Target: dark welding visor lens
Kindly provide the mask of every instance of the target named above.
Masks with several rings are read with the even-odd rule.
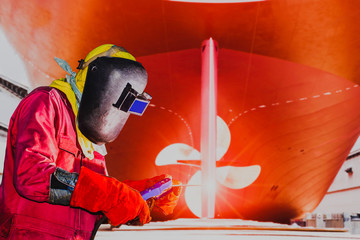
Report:
[[[128,93],[125,98],[121,105],[120,106],[120,110],[125,111],[123,112],[128,112],[134,101],[135,101],[136,97],[133,93],[129,92]]]

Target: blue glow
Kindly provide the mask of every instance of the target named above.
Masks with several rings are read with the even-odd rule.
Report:
[[[146,108],[149,103],[148,101],[144,101],[137,99],[136,98],[129,110],[129,112],[139,115],[142,115]]]

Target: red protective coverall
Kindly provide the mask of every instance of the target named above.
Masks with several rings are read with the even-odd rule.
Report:
[[[0,188],[0,239],[89,239],[96,220],[98,216],[81,209],[72,208],[68,206],[55,205],[48,203],[49,193],[50,176],[58,166],[70,172],[79,172],[82,165],[94,171],[106,175],[105,161],[103,156],[95,152],[95,158],[91,160],[85,158],[77,142],[74,114],[65,94],[55,88],[47,87],[40,87],[29,94],[19,105],[10,120],[8,135],[3,179]]]

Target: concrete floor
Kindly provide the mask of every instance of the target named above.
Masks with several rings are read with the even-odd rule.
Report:
[[[231,239],[242,240],[257,240],[261,239],[266,240],[316,240],[345,239],[360,239],[360,235],[352,234],[346,229],[324,229],[306,228],[295,225],[289,225],[251,221],[245,221],[237,219],[178,219],[173,221],[161,222],[152,222],[141,227],[135,226],[122,226],[119,228],[111,230],[109,225],[103,225],[99,230],[95,239],[99,240],[126,239],[136,240],[140,239],[149,240],[176,240],[180,239],[193,240],[203,239],[210,240],[227,240]]]

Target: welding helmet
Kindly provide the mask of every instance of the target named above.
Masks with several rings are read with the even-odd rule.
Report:
[[[116,139],[127,120],[130,114],[142,115],[149,103],[151,97],[148,93],[143,92],[147,83],[147,73],[144,67],[131,56],[124,48],[116,46],[111,46],[108,50],[95,54],[89,54],[85,59],[80,61],[78,69],[83,70],[87,69],[83,91],[78,113],[77,120],[78,126],[83,135],[88,138],[91,142],[98,144],[102,144],[110,142]]]

